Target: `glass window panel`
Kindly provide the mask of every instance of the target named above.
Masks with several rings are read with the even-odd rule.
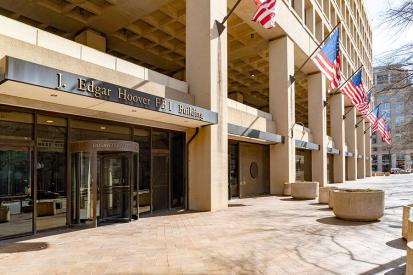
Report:
[[[98,123],[86,121],[76,120],[71,120],[71,137],[73,141],[84,140],[130,140],[130,128],[121,126],[103,123]]]
[[[2,146],[0,149],[0,238],[18,234],[28,233],[32,233],[32,223],[33,207],[31,181],[31,152],[29,148],[9,147]]]
[[[32,140],[33,122],[33,115],[29,113],[16,112],[12,111],[0,111],[0,139],[7,139],[16,141],[19,140]]]
[[[153,131],[152,136],[152,148],[155,149],[169,149],[169,134],[168,132],[160,131]]]
[[[139,213],[143,213],[151,211],[151,175],[151,139],[150,130],[142,128],[140,129],[134,129],[133,141],[139,143],[139,157],[135,155],[135,164],[139,159],[139,165],[137,166],[139,171],[138,179],[139,183],[139,188],[138,192],[139,196]],[[134,195],[134,201],[137,201],[136,195]]]
[[[67,124],[64,118],[53,117],[38,115],[37,138],[37,147],[38,151],[37,158],[37,222],[37,229],[40,230],[64,226],[66,225],[67,200],[66,161],[66,148]]]

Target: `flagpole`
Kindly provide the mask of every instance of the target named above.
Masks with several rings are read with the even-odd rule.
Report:
[[[336,91],[332,93],[330,93],[330,97],[335,96],[333,95],[339,94],[341,93],[340,89],[346,84],[347,84],[348,81],[351,80],[354,75],[362,68],[363,68],[363,65],[361,65],[346,81],[337,88],[335,89]]]
[[[225,29],[225,27],[224,25],[228,19],[232,14],[238,6],[242,0],[238,0],[231,10],[230,11],[224,18],[222,22],[218,22],[216,19],[215,22],[216,23],[219,36],[222,34]]]
[[[346,112],[343,116],[343,120],[345,120],[347,116],[356,106],[357,105],[353,105],[350,110]],[[374,88],[371,88],[367,93],[367,94],[371,92],[370,91]]]
[[[372,113],[376,108],[380,108],[378,107],[383,103],[378,104],[374,109],[373,107],[373,110],[368,113],[365,117],[366,117]],[[364,116],[355,126],[355,128],[358,128],[358,125],[364,120]]]
[[[365,135],[367,132],[374,124],[371,124],[370,127],[367,128],[364,132]],[[383,116],[380,116],[377,120],[377,121],[381,119],[386,113],[386,112],[381,115]]]
[[[330,36],[337,28],[341,23],[341,21],[339,21],[333,29],[326,35],[324,39],[317,47],[308,57],[305,61],[294,73],[294,75],[290,75],[290,83],[292,84],[294,83],[296,79],[295,77],[297,73],[301,71],[301,70],[308,62],[317,51]]]

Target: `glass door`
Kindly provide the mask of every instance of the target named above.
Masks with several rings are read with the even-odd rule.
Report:
[[[30,147],[6,145],[0,145],[0,239],[10,236],[24,234],[33,232],[33,214],[32,183],[31,179],[32,171],[32,155]]]
[[[152,156],[152,165],[153,169],[152,178],[152,202],[154,211],[159,210],[169,209],[170,205],[170,194],[169,183],[170,177],[169,170],[170,172],[169,165],[169,151],[163,152],[162,153],[160,149],[158,152],[154,152]]]
[[[97,201],[98,217],[98,221],[103,222],[113,220],[129,220],[130,216],[129,212],[130,206],[130,187],[131,189],[130,180],[130,157],[131,153],[98,153],[98,177],[97,188],[98,196]]]

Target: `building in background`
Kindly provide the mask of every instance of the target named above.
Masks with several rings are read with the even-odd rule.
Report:
[[[399,65],[378,67],[374,68],[374,81],[375,85],[374,92],[374,99],[376,107],[380,103],[380,116],[385,116],[388,121],[393,141],[391,145],[386,144],[377,133],[372,136],[372,167],[373,171],[390,171],[390,168],[411,169],[413,158],[413,88],[409,72],[405,70]]]
[[[154,211],[183,208],[200,211],[213,211],[228,207],[229,198],[283,193],[285,183],[300,180],[318,181],[323,186],[371,176],[370,132],[364,132],[370,125],[365,121],[356,129],[357,118],[360,114],[342,94],[327,96],[328,82],[312,60],[297,71],[335,26],[340,27],[343,79],[350,76],[363,65],[363,80],[368,90],[372,82],[372,32],[363,0],[278,0],[277,26],[268,31],[251,19],[257,8],[254,1],[241,1],[220,35],[214,21],[222,21],[235,0],[97,0],[72,1],[66,0],[20,1],[2,0],[0,5],[0,69],[4,78],[0,83],[0,207],[3,219],[0,224],[0,239],[65,226],[94,226],[115,221],[131,221]],[[296,78],[295,83],[289,82],[293,74]]]

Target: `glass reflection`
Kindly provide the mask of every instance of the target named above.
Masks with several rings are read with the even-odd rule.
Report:
[[[42,116],[38,116],[37,136],[37,150],[38,152],[37,159],[37,220],[36,224],[38,230],[64,226],[66,225],[67,186],[66,179],[66,120],[61,118]]]
[[[135,166],[139,171],[138,179],[139,187],[137,192],[135,186],[133,197],[133,205],[137,205],[137,198],[136,193],[138,192],[139,195],[139,213],[151,212],[151,191],[150,187],[151,175],[150,173],[151,169],[151,160],[150,162],[151,149],[150,130],[146,129],[134,129],[134,134],[133,141],[139,143],[139,156],[136,155],[134,160]],[[136,179],[136,175],[133,177]],[[135,215],[137,213],[132,213]],[[136,164],[139,163],[139,165]]]

